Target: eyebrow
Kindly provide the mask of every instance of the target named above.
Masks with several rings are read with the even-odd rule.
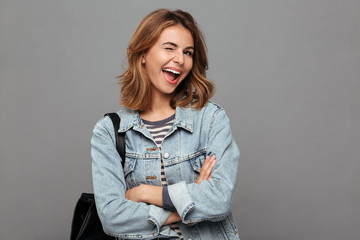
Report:
[[[179,46],[175,43],[171,42],[166,42],[160,45],[167,45],[168,44],[173,46],[177,48]],[[184,49],[190,49],[194,50],[194,47],[190,46],[189,46]]]

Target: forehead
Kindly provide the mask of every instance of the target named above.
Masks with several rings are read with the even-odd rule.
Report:
[[[193,38],[189,30],[180,25],[174,25],[176,26],[171,26],[164,29],[161,33],[158,40],[157,41],[158,44],[162,44],[168,42],[172,42],[177,44],[178,45],[182,45],[182,47],[193,47],[194,43]]]

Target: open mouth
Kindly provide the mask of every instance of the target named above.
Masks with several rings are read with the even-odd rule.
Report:
[[[169,82],[171,83],[175,83],[178,79],[181,74],[181,72],[179,71],[177,71],[173,69],[167,68],[166,68],[162,69],[162,70],[164,74],[165,79]]]

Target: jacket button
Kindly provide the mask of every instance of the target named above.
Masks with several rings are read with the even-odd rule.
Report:
[[[169,158],[169,153],[164,153],[163,156],[165,159]]]

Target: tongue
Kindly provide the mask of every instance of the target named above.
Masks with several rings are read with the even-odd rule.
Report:
[[[174,81],[176,77],[177,76],[173,73],[165,71],[163,71],[165,79],[169,81]]]

